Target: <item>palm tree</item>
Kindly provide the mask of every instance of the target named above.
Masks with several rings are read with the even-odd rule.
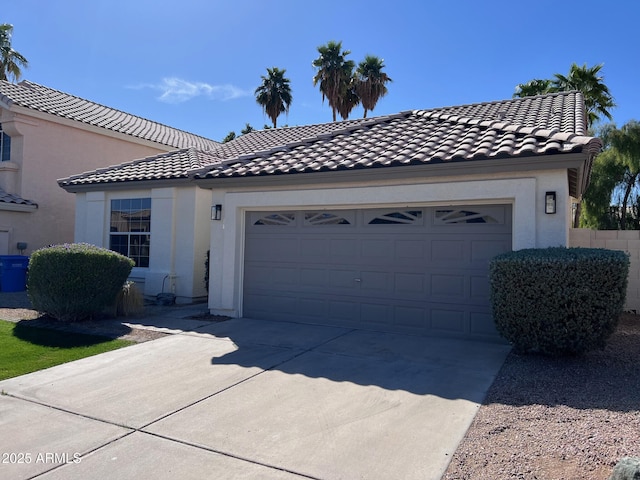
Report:
[[[344,121],[347,120],[351,111],[362,101],[357,91],[357,79],[354,75],[343,87],[343,89],[337,101],[336,109]]]
[[[25,68],[28,66],[28,62],[25,57],[16,51],[11,46],[11,39],[13,30],[13,26],[10,24],[0,24],[0,80],[7,80],[12,76],[15,82],[21,77],[21,67]]]
[[[385,73],[381,71],[385,67],[383,59],[368,54],[363,61],[359,63],[356,73],[357,78],[356,89],[364,110],[364,118],[367,118],[367,112],[374,109],[378,100],[387,94],[388,90],[385,84],[393,80]]]
[[[581,67],[573,63],[567,76],[556,73],[553,79],[534,79],[526,83],[517,85],[514,97],[523,97],[549,93],[576,90],[581,92],[584,99],[587,116],[587,124],[589,128],[599,121],[601,115],[611,120],[610,109],[616,106],[608,88],[603,82],[604,78],[599,74],[604,64],[600,64],[590,68],[585,64]]]
[[[519,84],[516,86],[516,90],[513,96],[515,98],[519,98],[538,95],[548,93],[551,86],[551,80],[545,79],[535,79],[523,84]]]
[[[317,70],[313,80],[313,86],[319,85],[323,100],[326,98],[332,110],[333,117],[333,121],[336,122],[336,116],[339,106],[344,112],[346,101],[340,106],[341,99],[349,90],[348,86],[351,80],[353,70],[356,64],[351,60],[345,59],[351,52],[347,50],[342,51],[342,42],[329,41],[326,45],[318,46],[319,57],[311,63]]]
[[[284,112],[288,114],[290,106],[292,102],[292,96],[290,84],[290,79],[284,77],[286,70],[274,67],[272,68],[267,68],[267,76],[261,75],[262,83],[255,91],[256,99],[257,103],[263,107],[263,110],[272,121],[275,129],[277,126],[277,117]]]
[[[603,83],[604,77],[599,73],[604,64],[600,64],[589,68],[586,63],[581,67],[573,63],[567,76],[555,73],[550,89],[551,92],[556,92],[572,90],[577,90],[583,93],[588,119],[588,124],[590,127],[600,120],[601,115],[612,121],[612,116],[609,110],[616,106],[613,98],[607,86]]]

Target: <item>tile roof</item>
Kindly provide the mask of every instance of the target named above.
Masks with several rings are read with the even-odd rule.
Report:
[[[368,119],[357,119],[338,122],[291,127],[283,127],[276,129],[255,130],[246,134],[240,136],[229,142],[221,144],[214,149],[217,155],[223,158],[231,158],[242,155],[268,150],[272,148],[288,144],[305,140],[310,141],[319,136],[342,130],[351,126],[356,126],[365,123]]]
[[[8,193],[0,187],[0,203],[9,204],[19,205],[23,205],[37,208],[37,204],[30,200],[25,199],[17,195]]]
[[[155,122],[53,89],[25,80],[17,84],[6,81],[0,81],[0,102],[5,104],[10,108],[15,105],[109,130],[145,140],[151,141],[174,148],[183,148],[194,147],[205,150],[209,150],[218,146],[219,142]]]
[[[225,159],[222,163],[194,172],[194,178],[243,177],[261,175],[296,173],[416,164],[546,155],[558,153],[580,152],[584,149],[597,153],[600,148],[599,140],[586,136],[582,95],[576,91],[471,105],[406,112],[391,116],[379,117],[348,124],[341,122],[335,124],[332,132],[269,149]]]
[[[556,94],[551,94],[490,102],[469,105],[446,107],[430,110],[431,115],[440,119],[453,121],[457,119],[481,119],[486,122],[495,121],[501,121],[510,125],[558,131],[564,133],[574,133],[580,135],[587,135],[587,127],[582,95],[577,92],[561,92]]]
[[[125,163],[75,175],[58,181],[61,186],[93,184],[118,183],[144,181],[171,180],[187,178],[190,170],[202,168],[221,161],[210,152],[191,148],[174,151],[160,154],[150,157],[135,160]]]
[[[174,173],[196,179],[262,176],[396,166],[541,156],[563,153],[586,152],[595,155],[601,148],[600,140],[586,136],[582,95],[576,91],[471,105],[404,112],[394,115],[326,124],[258,131],[251,132],[212,150],[209,164],[194,166],[185,172],[183,164],[176,164]],[[160,171],[171,174],[170,160],[158,163],[152,158],[113,168],[107,173],[103,171],[92,172],[60,181],[61,186],[86,185],[94,183],[117,182],[127,179],[154,180]]]

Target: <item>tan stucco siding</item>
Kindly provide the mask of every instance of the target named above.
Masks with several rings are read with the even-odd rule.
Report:
[[[178,302],[191,301],[195,298],[205,298],[207,294],[204,283],[204,268],[206,252],[209,248],[210,228],[211,192],[194,186],[159,188],[117,191],[79,193],[75,195],[77,202],[75,240],[108,247],[110,233],[109,228],[111,200],[131,198],[151,198],[151,231],[149,268],[134,268],[131,277],[144,283],[143,291],[146,296],[152,297],[162,292],[176,294]]]
[[[30,213],[0,212],[0,226],[11,227],[8,254],[18,253],[14,246],[18,240],[29,243],[27,253],[48,244],[70,242],[74,239],[75,200],[74,195],[66,192],[58,186],[56,179],[160,153],[170,149],[160,145],[156,147],[140,143],[136,139],[114,134],[107,130],[76,128],[68,122],[62,123],[12,114],[5,111],[2,115],[3,128],[12,135],[11,164],[18,166],[17,170],[0,172],[0,186],[10,193],[17,194],[38,204],[38,209]]]

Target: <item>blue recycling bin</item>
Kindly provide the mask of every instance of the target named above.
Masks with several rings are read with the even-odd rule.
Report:
[[[0,257],[0,291],[5,292],[20,292],[26,290],[27,271],[29,260],[29,256],[15,255],[4,255]]]

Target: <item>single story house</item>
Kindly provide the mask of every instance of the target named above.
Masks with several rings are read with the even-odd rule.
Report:
[[[208,305],[211,313],[239,316],[474,337],[496,337],[489,305],[488,262],[496,253],[525,248],[567,245],[573,204],[587,186],[592,162],[602,147],[599,140],[588,136],[583,98],[577,91],[469,105],[402,112],[388,116],[252,132],[211,150],[183,149],[61,179],[60,186],[76,195],[76,240],[107,246],[127,242],[132,249],[144,234],[150,240],[133,275],[145,281],[145,294],[156,294],[170,287],[183,302],[207,295],[203,283],[205,258],[210,250]]]
[[[75,199],[58,188],[57,179],[76,173],[191,146],[203,149],[215,148],[220,143],[115,109],[26,80],[16,84],[2,80],[0,84],[0,255],[27,253],[47,245],[74,241]]]

